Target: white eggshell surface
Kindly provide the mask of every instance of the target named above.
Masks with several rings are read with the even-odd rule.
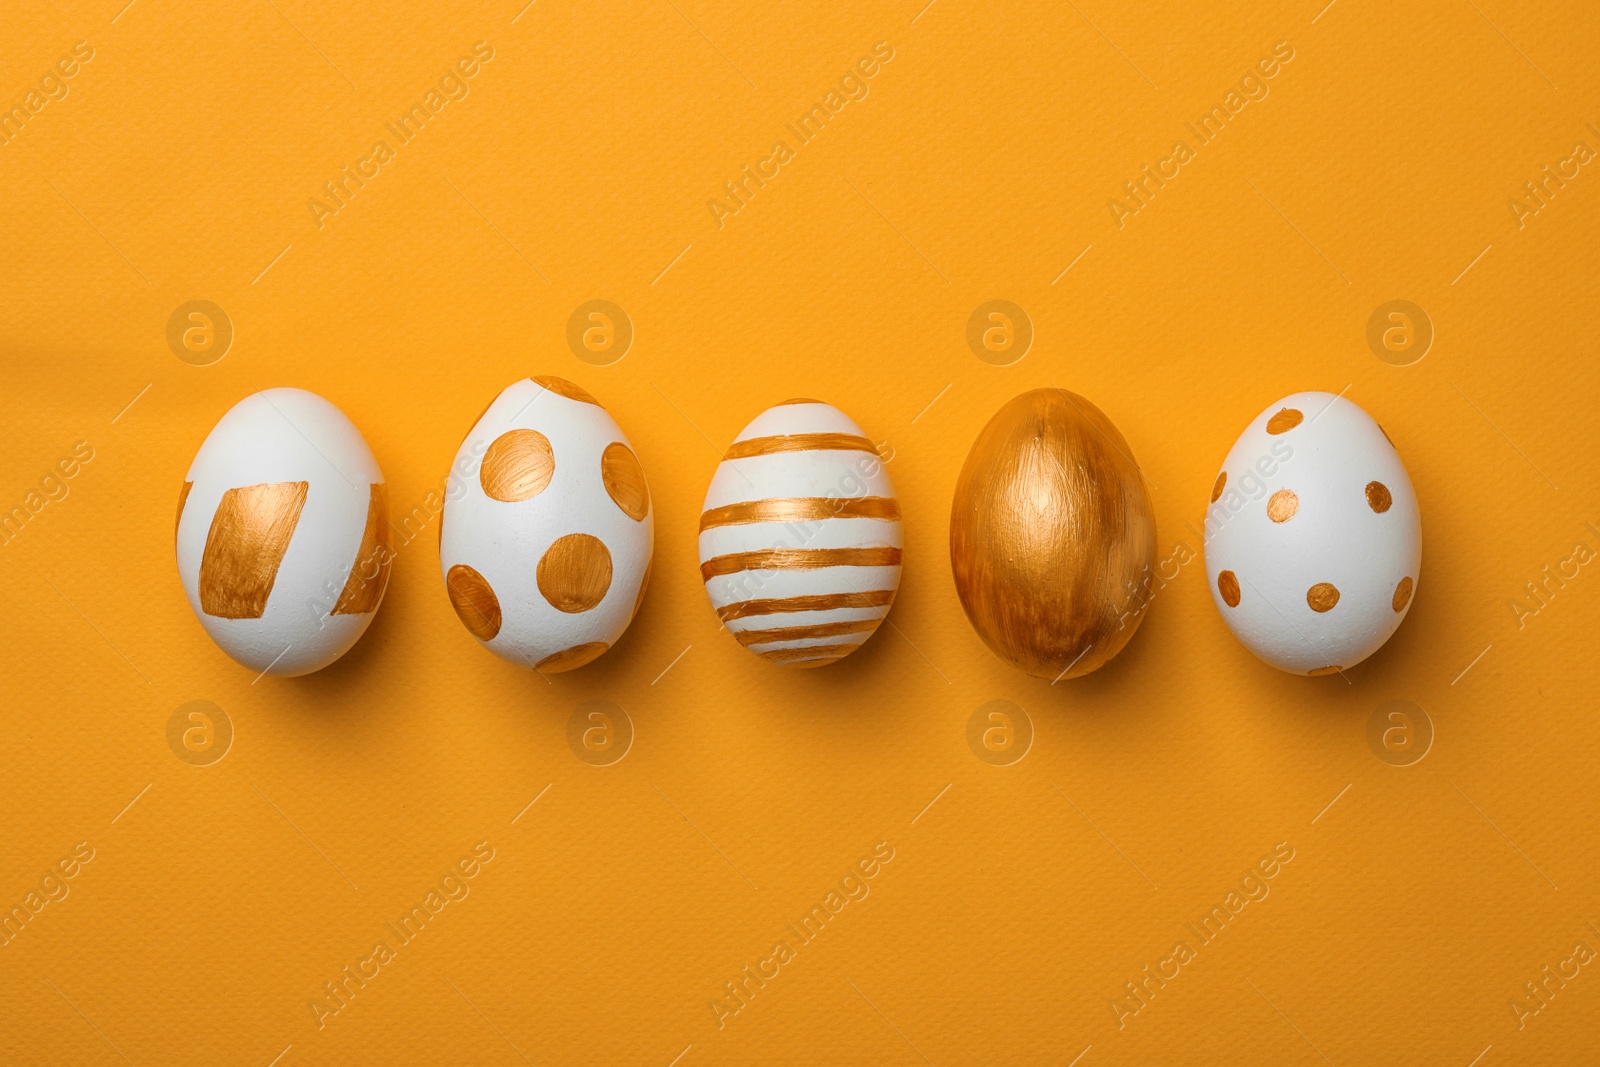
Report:
[[[207,436],[190,467],[180,501],[176,532],[176,555],[180,578],[194,612],[213,641],[236,661],[254,671],[293,676],[316,671],[344,655],[370,624],[385,591],[391,559],[386,488],[380,468],[359,431],[337,407],[315,394],[294,388],[275,388],[249,395],[228,411]]]
[[[575,669],[602,655],[623,635],[642,601],[653,551],[653,510],[643,473],[630,443],[610,414],[582,388],[557,377],[522,379],[503,390],[471,428],[458,451],[448,479],[440,540],[440,559],[450,600],[462,622],[489,650],[509,662],[547,674]]]
[[[1420,569],[1421,527],[1415,492],[1399,455],[1379,425],[1355,403],[1326,392],[1302,392],[1281,399],[1254,419],[1232,448],[1215,483],[1205,522],[1205,564],[1213,598],[1229,629],[1258,657],[1281,670],[1304,675],[1334,674],[1350,668],[1377,651],[1400,625],[1414,597]]]
[[[890,476],[871,439],[840,409],[814,400],[793,400],[765,410],[739,434],[710,482],[700,523],[699,554],[706,591],[723,624],[750,653],[789,666],[806,669],[834,662],[864,644],[888,612],[901,578],[902,518]]]

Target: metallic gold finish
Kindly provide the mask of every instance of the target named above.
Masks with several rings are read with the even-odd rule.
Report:
[[[502,623],[502,615],[497,596],[485,578],[473,568],[464,564],[458,564],[451,567],[446,577],[447,591],[457,615],[470,632],[483,641],[489,641],[497,635]]]
[[[701,515],[700,532],[721,526],[767,522],[807,522],[832,518],[862,518],[896,520],[902,518],[897,499],[884,497],[843,498],[808,497],[804,498],[778,498],[735,503],[708,510]]]
[[[561,396],[577,401],[600,406],[598,401],[589,393],[577,385],[559,377],[551,376],[532,376],[530,380],[541,387]]]
[[[1331,610],[1337,603],[1340,598],[1340,593],[1334,585],[1324,582],[1312,586],[1307,593],[1307,601],[1312,610],[1319,613],[1324,613]]]
[[[581,644],[555,653],[540,660],[535,666],[536,670],[546,673],[560,673],[581,667],[591,662],[607,651],[610,647],[606,642],[595,641]]]
[[[175,524],[175,538],[178,530],[181,525],[181,520],[188,496],[193,487],[193,481],[185,481],[181,490],[177,510],[177,514]]]
[[[1283,408],[1273,415],[1267,423],[1266,430],[1271,435],[1279,435],[1299,425],[1304,419],[1303,413],[1296,409],[1288,408]]]
[[[548,486],[555,472],[555,460],[549,440],[540,432],[529,429],[512,429],[502,434],[492,442],[485,454],[479,470],[480,485],[490,498],[504,502],[517,502],[535,497]]]
[[[602,458],[602,481],[611,498],[623,512],[636,521],[642,521],[648,514],[650,499],[642,467],[631,449],[619,442],[613,442],[605,448]]]
[[[203,613],[220,618],[260,618],[263,614],[281,562],[291,540],[307,496],[308,481],[258,484],[225,491],[210,524],[199,573],[199,592]]]
[[[1372,481],[1365,488],[1366,499],[1369,506],[1375,513],[1385,513],[1392,505],[1392,496],[1390,491],[1382,482]]]
[[[810,404],[823,403],[820,401],[809,398],[793,398],[785,401],[773,406],[788,406],[800,404]]]
[[[772,662],[782,662],[823,657],[840,658],[859,647],[859,644],[834,644],[775,650],[755,653]]]
[[[641,606],[649,584],[653,567],[653,558],[647,565],[646,572],[642,579],[630,617],[630,625],[632,620],[637,614]]]
[[[894,600],[896,590],[874,590],[837,594],[807,595],[784,598],[757,599],[728,604],[718,610],[719,620],[726,622],[748,617],[795,612],[872,608],[881,607],[887,609]]]
[[[836,566],[898,566],[901,562],[901,549],[890,547],[820,549],[775,548],[722,555],[707,560],[701,567],[703,582],[716,577],[748,570],[812,569]]]
[[[796,669],[808,669],[828,665],[843,659],[845,655],[833,655],[822,658],[785,662],[785,666]]]
[[[1280,489],[1273,494],[1269,500],[1267,508],[1269,518],[1276,523],[1285,523],[1296,514],[1298,507],[1298,497],[1293,491],[1286,489]]]
[[[882,619],[876,618],[767,629],[752,629],[732,632],[742,646],[798,640],[838,636],[875,631]]]
[[[1412,596],[1414,589],[1414,581],[1409,575],[1401,579],[1397,586],[1392,598],[1392,608],[1397,614],[1405,608]]]
[[[1226,470],[1219,473],[1214,485],[1210,498],[1210,502],[1214,503],[1219,499],[1223,492],[1226,485],[1227,477]]]
[[[575,614],[590,610],[602,601],[612,582],[612,562],[609,550],[597,537],[582,533],[574,533],[557,539],[538,562],[536,576],[540,592],[552,606],[565,613]]]
[[[1139,470],[1120,432],[1092,403],[1063,389],[1040,389],[1015,397],[998,411],[979,434],[958,477],[951,514],[950,549],[956,589],[973,628],[997,656],[1028,673],[1043,678],[1079,677],[1101,667],[1122,649],[1142,620],[1155,565],[1156,533],[1152,506]]]
[[[388,521],[388,499],[386,483],[371,483],[368,512],[360,546],[343,590],[331,614],[362,614],[376,611],[385,591],[393,558],[390,527]]]
[[[1307,671],[1307,675],[1313,677],[1326,676],[1342,672],[1343,668],[1339,666],[1326,666]]]
[[[734,442],[729,448],[723,459],[730,460],[790,452],[828,450],[841,450],[862,451],[877,454],[876,446],[868,439],[860,435],[832,432],[784,435],[753,438]]]
[[[1224,570],[1219,573],[1217,581],[1219,591],[1228,607],[1237,607],[1240,601],[1240,587],[1236,575],[1230,570]]]

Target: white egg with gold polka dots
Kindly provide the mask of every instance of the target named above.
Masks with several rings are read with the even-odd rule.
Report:
[[[1281,399],[1258,415],[1235,443],[1213,485],[1204,521],[1205,565],[1213,599],[1232,633],[1260,659],[1284,671],[1313,677],[1342,673],[1376,652],[1397,629],[1414,600],[1420,569],[1421,525],[1416,496],[1402,460],[1383,429],[1352,400],[1326,392],[1301,392]]]
[[[508,385],[478,418],[459,448],[448,477],[440,533],[440,559],[448,597],[462,623],[487,649],[509,662],[549,675],[591,663],[617,642],[642,604],[653,552],[653,509],[643,470],[627,438],[609,413],[584,389],[557,377],[534,377]]]

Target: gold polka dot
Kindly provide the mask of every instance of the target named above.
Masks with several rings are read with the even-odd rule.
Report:
[[[544,490],[552,480],[555,469],[553,450],[548,439],[543,434],[531,429],[513,429],[502,434],[493,441],[486,452],[479,471],[480,483],[485,493],[493,499],[504,502],[516,502],[532,498]]]
[[[1303,414],[1299,410],[1290,408],[1282,408],[1269,419],[1266,429],[1270,435],[1279,435],[1299,425],[1303,420]]]
[[[1273,494],[1269,500],[1267,507],[1269,518],[1276,523],[1286,522],[1296,514],[1298,507],[1298,497],[1293,491],[1286,489],[1280,489]]]
[[[1214,485],[1210,499],[1213,503],[1217,501],[1223,493],[1227,479],[1226,470],[1219,473]]]
[[[1217,580],[1218,589],[1226,603],[1231,607],[1237,607],[1240,602],[1240,587],[1236,575],[1230,570],[1224,570],[1219,573]]]
[[[787,406],[801,404],[815,404],[823,402],[809,398],[792,398],[782,402],[776,406]]]
[[[193,487],[193,481],[185,481],[181,490],[178,505],[175,526],[175,538],[178,529],[181,525],[181,520],[187,498]]]
[[[630,624],[633,617],[636,617],[638,611],[641,606],[650,581],[653,564],[653,559],[647,566],[646,572],[642,580],[637,594],[635,603],[630,616]]]
[[[610,497],[624,513],[636,521],[642,521],[648,513],[650,497],[642,468],[633,452],[624,444],[615,441],[605,448],[602,459],[602,480]]]
[[[544,673],[560,673],[581,667],[591,662],[607,651],[610,646],[604,642],[595,641],[582,644],[557,652],[542,659],[535,665],[536,669]]]
[[[1308,676],[1314,677],[1325,676],[1339,673],[1344,669],[1339,666],[1326,666],[1307,671]]]
[[[585,390],[573,383],[559,377],[551,376],[534,376],[529,379],[536,384],[558,395],[577,401],[600,406],[597,400]]]
[[[537,564],[537,584],[542,594],[549,603],[562,612],[574,614],[590,610],[601,602],[609,588],[612,578],[612,564],[610,552],[603,542],[589,534],[575,533],[556,539]]]
[[[495,638],[501,626],[502,616],[498,598],[484,577],[473,568],[464,564],[457,564],[450,568],[446,577],[447,589],[452,605],[463,624],[480,640],[487,641]]]
[[[1306,596],[1308,604],[1314,612],[1324,613],[1332,609],[1337,603],[1340,597],[1338,589],[1330,583],[1317,583],[1309,589]]]
[[[1414,588],[1414,581],[1409,575],[1401,579],[1397,586],[1392,598],[1392,608],[1397,613],[1404,610],[1412,596]]]
[[[1392,496],[1389,490],[1382,482],[1372,481],[1366,485],[1365,494],[1369,506],[1375,513],[1385,513],[1392,505]]]

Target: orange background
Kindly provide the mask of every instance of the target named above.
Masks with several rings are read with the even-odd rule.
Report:
[[[1593,1055],[1600,977],[1586,966],[1520,1029],[1508,1001],[1582,942],[1598,948],[1595,653],[1600,581],[1585,565],[1522,623],[1507,602],[1599,534],[1595,353],[1600,181],[1586,166],[1520,227],[1507,202],[1600,125],[1599,10],[1580,2],[1114,4],[739,4],[681,0],[623,8],[549,0],[417,5],[19,0],[2,16],[0,102],[11,107],[80,39],[95,56],[0,152],[4,213],[0,504],[11,509],[81,440],[95,455],[0,553],[7,732],[0,773],[0,906],[13,908],[82,840],[96,855],[0,954],[0,1059],[7,1063],[833,1063],[1577,1063]],[[438,487],[473,415],[513,378],[561,374],[593,392],[626,428],[648,473],[658,516],[653,586],[628,635],[596,665],[545,681],[486,654],[452,615],[430,525],[400,551],[384,608],[355,650],[319,675],[256,682],[209,643],[182,596],[172,556],[173,512],[184,471],[212,423],[249,391],[290,384],[327,396],[364,430],[402,513]],[[1211,607],[1195,532],[1218,464],[1247,421],[1280,395],[1341,389],[1385,425],[1407,463],[1424,512],[1424,564],[1412,613],[1386,648],[1343,678],[1291,678],[1252,659]],[[948,503],[967,446],[1007,397],[1046,384],[1082,392],[1120,427],[1150,480],[1164,558],[1182,544],[1196,555],[1158,594],[1129,648],[1096,675],[1051,687],[991,657],[962,616],[947,566]],[[835,402],[889,447],[905,514],[906,570],[892,623],[840,665],[798,673],[757,661],[721,632],[697,582],[695,518],[720,451],[758,410],[793,395]],[[308,1004],[480,840],[496,853],[453,903],[320,1030]],[[306,204],[481,39],[495,58],[321,230]],[[881,40],[894,60],[721,229],[706,204]],[[1280,841],[1295,851],[1270,888],[1120,1029],[1110,1003]],[[1106,201],[1161,157],[1280,40],[1295,57],[1149,204],[1117,228]],[[710,1002],[882,840],[895,859],[720,1030]],[[992,297],[1023,306],[1038,334],[1025,359],[997,368],[967,348],[967,316]],[[637,338],[619,363],[592,367],[566,347],[567,316],[594,297],[626,308]],[[225,308],[237,337],[220,363],[188,366],[165,342],[172,309],[199,297]],[[1424,360],[1395,368],[1367,347],[1371,311],[1397,297],[1418,303],[1438,333]],[[197,698],[224,708],[237,735],[222,761],[191,767],[167,747],[168,716]],[[637,737],[620,763],[591,767],[567,746],[568,717],[591,699],[624,708]],[[1020,763],[989,766],[965,740],[973,710],[999,698],[1024,707],[1037,736]],[[1420,763],[1389,766],[1367,744],[1368,719],[1396,698],[1424,708],[1437,736]]]

